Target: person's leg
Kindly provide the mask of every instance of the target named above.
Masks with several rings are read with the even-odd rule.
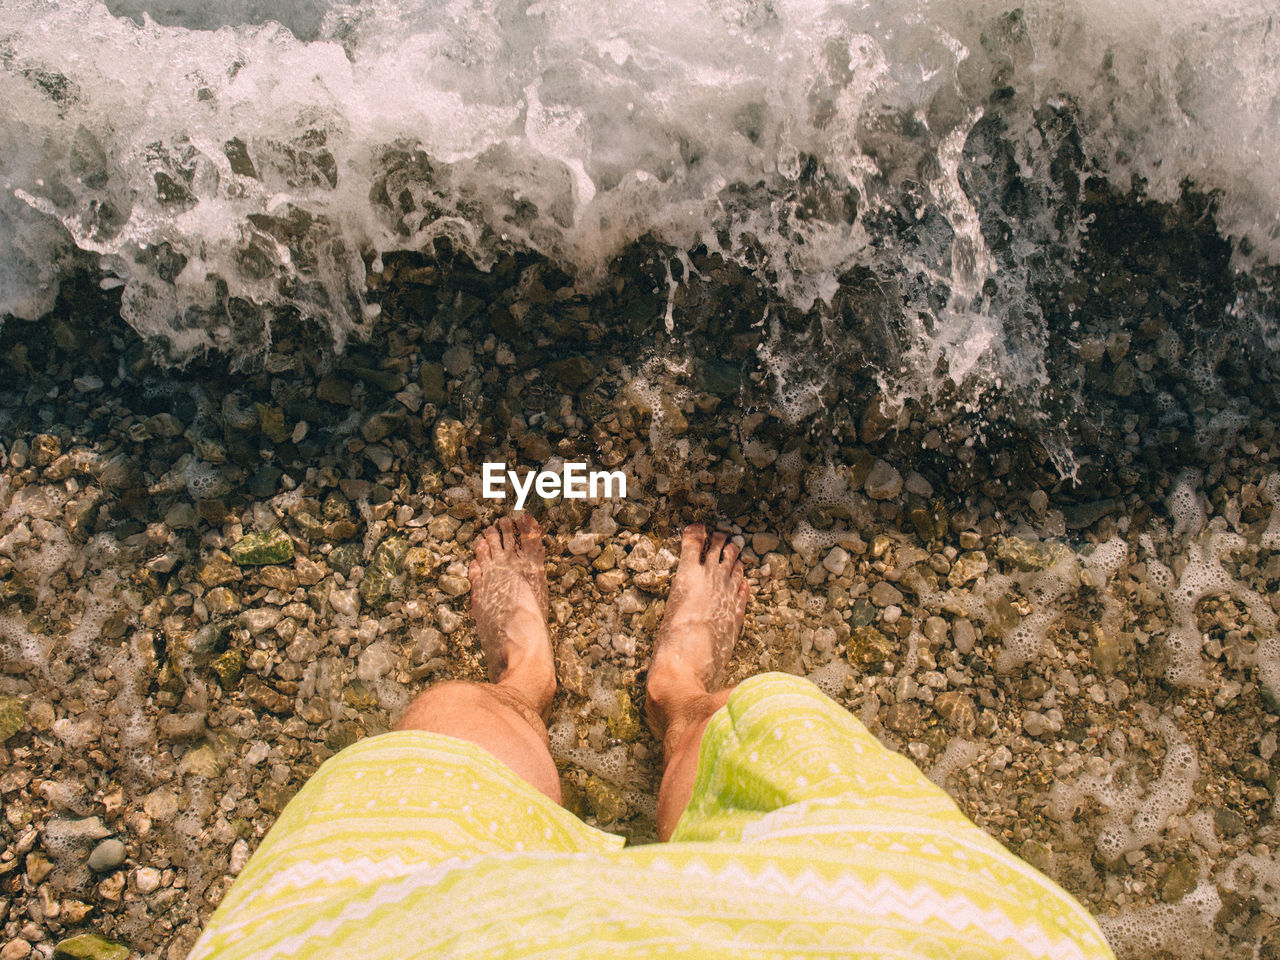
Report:
[[[668,840],[692,795],[702,735],[712,714],[727,701],[732,689],[720,689],[725,668],[744,620],[748,591],[738,548],[719,532],[709,538],[701,525],[690,525],[683,533],[680,559],[663,620],[657,636],[646,685],[646,711],[651,731],[663,743],[664,769],[658,800],[657,830],[661,840]]]
[[[561,801],[560,779],[549,750],[549,739],[543,720],[556,691],[554,660],[547,623],[548,601],[540,526],[529,514],[523,514],[516,523],[506,517],[486,530],[476,546],[476,558],[470,568],[471,604],[491,683],[481,684],[458,681],[443,682],[425,691],[412,702],[394,729],[432,731],[475,743],[499,759],[515,773],[557,803]]]

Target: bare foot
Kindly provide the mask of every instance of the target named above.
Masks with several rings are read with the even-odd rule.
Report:
[[[476,547],[476,558],[469,569],[471,606],[491,682],[517,692],[540,713],[545,713],[556,690],[554,661],[547,621],[549,602],[541,528],[532,516],[524,512],[516,522],[507,516],[485,530]]]
[[[647,712],[650,728],[660,740],[666,732],[672,708],[721,688],[725,669],[744,621],[748,590],[738,548],[719,532],[708,537],[703,525],[689,525],[683,533],[680,559],[672,584],[664,618],[655,641],[653,656],[647,679]]]

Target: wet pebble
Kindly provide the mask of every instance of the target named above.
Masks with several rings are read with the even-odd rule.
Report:
[[[864,489],[868,496],[876,500],[890,500],[898,496],[903,486],[903,478],[897,469],[883,460],[876,460],[872,466],[864,482]]]
[[[136,888],[140,894],[147,895],[157,890],[160,886],[162,878],[162,871],[153,867],[140,867],[135,870],[134,876]]]
[[[870,598],[872,603],[878,607],[884,608],[893,605],[900,605],[904,598],[903,594],[892,584],[886,581],[879,581],[870,589]]]
[[[127,855],[127,851],[124,843],[117,838],[109,838],[102,841],[93,849],[88,858],[88,866],[93,870],[99,872],[106,872],[114,869],[124,862]]]

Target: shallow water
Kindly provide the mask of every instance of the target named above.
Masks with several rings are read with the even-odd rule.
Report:
[[[479,463],[582,459],[629,475],[627,502],[537,504],[553,537],[551,575],[562,687],[552,737],[577,812],[640,839],[650,838],[656,756],[633,699],[670,572],[672,533],[689,520],[722,521],[748,545],[755,596],[733,671],[783,669],[810,676],[948,789],[978,823],[1085,900],[1123,957],[1265,956],[1279,912],[1275,776],[1280,568],[1275,273],[1280,80],[1270,16],[1263,4],[916,3],[514,4],[0,3],[0,354],[7,376],[0,388],[0,694],[21,703],[22,726],[6,743],[6,795],[5,850],[51,857],[50,879],[0,872],[0,935],[46,946],[89,927],[132,942],[145,956],[178,956],[282,801],[331,750],[386,725],[417,682],[482,674],[464,611],[470,537],[500,509],[478,498]],[[98,815],[131,846],[125,870],[91,877],[66,818]],[[240,569],[223,555],[243,534],[279,526],[296,544],[295,566]]]
[[[51,307],[60,260],[74,248],[94,255],[111,283],[122,283],[125,320],[180,359],[212,346],[233,353],[261,351],[274,308],[286,305],[321,324],[339,345],[375,313],[364,286],[386,253],[446,239],[484,265],[502,252],[528,248],[556,259],[589,288],[627,244],[648,235],[680,252],[700,246],[751,267],[778,300],[800,310],[831,304],[851,274],[868,271],[902,300],[891,356],[869,358],[887,388],[914,398],[959,384],[970,403],[998,393],[1030,404],[1046,384],[1047,325],[1036,288],[1064,281],[1091,219],[1083,207],[1084,179],[1098,174],[1122,191],[1139,182],[1153,199],[1174,201],[1187,183],[1216,196],[1217,220],[1239,269],[1276,253],[1280,182],[1273,160],[1280,145],[1280,73],[1267,3],[1182,3],[1175,12],[1153,3],[780,3],[638,4],[530,3],[301,2],[269,5],[9,0],[5,4],[0,235],[9,249],[0,278],[0,311],[31,318]],[[1274,316],[1241,302],[1246,324],[1274,337]],[[688,259],[667,265],[672,289],[683,279]]]

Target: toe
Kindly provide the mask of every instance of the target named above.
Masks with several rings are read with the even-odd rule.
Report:
[[[485,529],[483,536],[483,542],[487,546],[489,555],[488,559],[500,553],[502,549],[502,541],[498,526],[494,524]],[[479,548],[477,548],[477,555],[479,555]]]
[[[502,546],[504,550],[512,551],[516,548],[515,528],[510,516],[504,516],[498,522],[498,526],[501,532]]]
[[[744,577],[739,583],[735,596],[735,613],[737,621],[740,623],[744,619],[750,591],[749,585]]]
[[[690,524],[685,529],[682,536],[680,563],[684,564],[695,565],[700,563],[703,550],[706,540],[706,530],[701,524]]]
[[[728,567],[736,569],[741,568],[740,564],[735,565],[741,551],[740,545],[734,541],[730,540],[725,545],[722,552],[722,563]]]
[[[707,564],[718,564],[721,562],[722,554],[727,538],[725,534],[721,532],[717,532],[712,535],[707,553]]]
[[[488,559],[488,552],[487,545],[482,540],[480,544],[477,548],[477,557],[470,565],[468,569],[468,576],[469,580],[472,585],[473,590],[479,587],[483,576],[483,563]]]
[[[488,531],[486,531],[484,536],[480,538],[476,546],[476,560],[472,567],[473,571],[478,574],[482,569],[483,565],[487,564],[491,559],[492,555],[492,551],[488,536]]]
[[[536,559],[542,557],[542,530],[537,520],[527,513],[522,513],[516,522],[516,528],[519,534],[521,551],[528,553]]]

